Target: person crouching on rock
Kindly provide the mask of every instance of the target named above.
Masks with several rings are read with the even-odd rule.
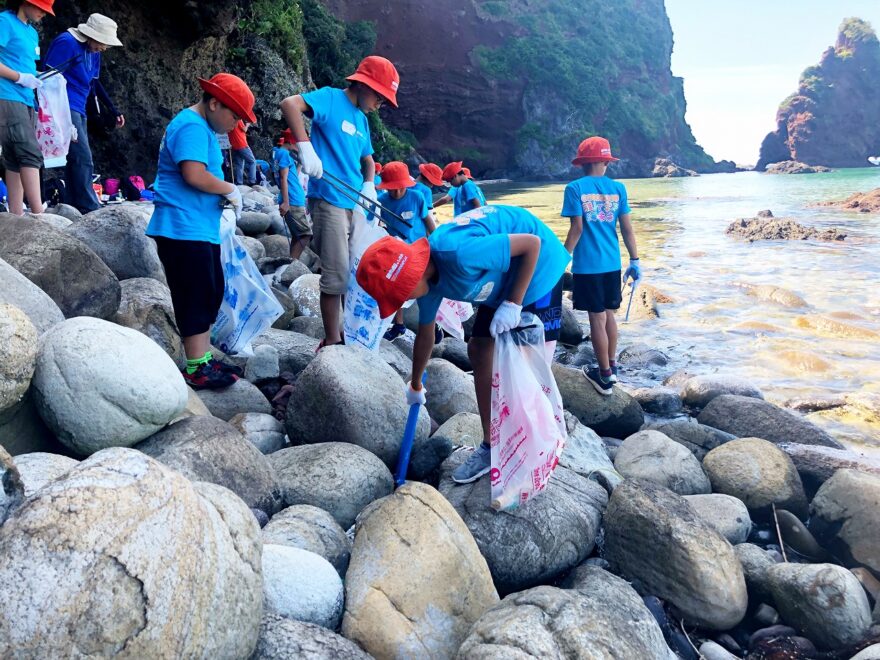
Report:
[[[575,309],[588,311],[591,341],[598,361],[598,367],[584,366],[583,371],[590,384],[602,395],[611,395],[618,376],[616,357],[618,329],[614,313],[620,306],[622,300],[621,283],[621,260],[617,229],[618,219],[630,260],[623,279],[633,278],[633,286],[642,277],[635,236],[631,221],[626,188],[623,184],[606,177],[608,163],[619,160],[612,156],[609,141],[596,135],[583,141],[572,164],[583,168],[584,176],[568,184],[565,189],[561,215],[570,219],[571,224],[564,246],[573,256],[573,305]]]
[[[375,167],[367,114],[378,110],[386,101],[397,107],[396,97],[399,85],[399,75],[393,64],[383,57],[369,56],[360,63],[356,72],[346,79],[352,82],[345,90],[329,87],[284,99],[281,104],[281,110],[295,137],[303,170],[310,178],[307,198],[314,229],[314,248],[321,259],[320,304],[325,335],[318,348],[343,343],[340,327],[340,304],[349,284],[349,244],[355,204],[351,197],[359,189],[361,198],[375,202],[377,197],[374,181]],[[305,130],[303,115],[311,117],[312,142]],[[329,181],[322,179],[326,168]]]
[[[377,300],[382,317],[390,316],[409,298],[418,298],[419,326],[414,346],[411,378],[405,392],[408,405],[426,403],[426,388],[420,384],[433,348],[435,320],[442,298],[479,304],[468,348],[473,371],[477,402],[483,429],[483,441],[466,462],[453,471],[453,480],[462,484],[474,481],[490,470],[489,426],[491,415],[491,387],[495,337],[519,326],[523,310],[535,312],[540,316],[551,306],[561,307],[561,281],[570,258],[563,245],[548,227],[529,211],[513,206],[491,205],[460,214],[454,222],[441,225],[428,237],[409,244],[391,236],[380,239],[365,251],[356,274],[357,282]]]
[[[290,257],[297,260],[309,244],[313,235],[313,227],[305,206],[305,192],[301,183],[299,165],[294,155],[297,149],[292,133],[289,129],[283,133],[279,143],[279,147],[274,156],[274,164],[279,174],[279,211],[282,216],[290,234]]]
[[[224,273],[220,254],[220,221],[224,199],[231,203],[238,218],[242,208],[242,195],[236,186],[223,180],[223,158],[216,134],[227,134],[242,118],[254,123],[254,95],[241,78],[221,72],[209,80],[199,79],[203,94],[201,101],[177,114],[167,127],[160,146],[158,169],[155,185],[155,208],[146,232],[156,240],[159,257],[164,267],[178,327],[183,340],[187,361],[183,376],[188,385],[196,389],[209,389],[225,387],[235,382],[242,371],[214,359],[210,350],[210,330],[217,316],[224,294]]]
[[[435,203],[435,207],[453,202],[454,215],[457,216],[474,208],[478,208],[486,205],[486,199],[481,189],[471,179],[469,168],[464,167],[461,161],[448,163],[442,172],[442,179],[450,184],[451,188],[447,194]]]
[[[414,182],[405,163],[393,160],[383,168],[383,180],[377,187],[383,191],[377,199],[382,207],[395,214],[412,226],[408,226],[388,213],[382,213],[382,219],[390,235],[401,239],[408,243],[412,243],[432,234],[436,227],[434,218],[423,195],[416,192]],[[406,329],[403,322],[403,311],[398,309],[391,327],[385,334],[384,339],[391,341],[404,334]]]

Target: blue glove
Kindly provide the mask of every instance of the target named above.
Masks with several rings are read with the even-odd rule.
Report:
[[[624,273],[623,278],[624,283],[631,278],[635,283],[641,280],[641,271],[639,259],[631,259],[628,267]]]

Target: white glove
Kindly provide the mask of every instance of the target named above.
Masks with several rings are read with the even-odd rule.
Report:
[[[373,181],[365,181],[362,186],[360,192],[361,196],[365,197],[374,203],[377,201],[377,192]]]
[[[322,162],[316,153],[310,141],[297,142],[300,162],[302,166],[302,171],[310,177],[320,179],[323,175],[323,166]]]
[[[43,81],[39,79],[35,76],[29,73],[19,73],[19,78],[15,82],[19,85],[29,89],[37,89],[43,86]]]
[[[521,323],[522,306],[509,301],[505,301],[498,307],[490,324],[490,335],[496,339],[498,335],[516,328]]]
[[[411,406],[416,404],[421,405],[426,405],[426,389],[423,384],[421,389],[417,391],[413,390],[409,382],[407,382],[405,386],[406,392],[405,391],[407,405]]]
[[[241,217],[243,206],[243,200],[242,195],[238,187],[233,185],[232,191],[223,196],[229,201],[233,208],[237,222]]]

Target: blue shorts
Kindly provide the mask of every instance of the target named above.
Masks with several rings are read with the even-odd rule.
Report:
[[[523,312],[530,312],[536,315],[544,323],[545,341],[555,341],[559,339],[562,321],[562,303],[563,279],[561,278],[551,291],[540,299],[524,307]],[[496,308],[486,305],[480,305],[477,310],[473,328],[471,332],[472,337],[487,338],[491,336],[489,330]]]

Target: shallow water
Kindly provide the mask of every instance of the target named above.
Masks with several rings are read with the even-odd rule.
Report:
[[[769,175],[758,173],[717,174],[690,178],[626,180],[637,233],[645,281],[674,299],[674,303],[659,305],[660,319],[632,321],[621,327],[620,348],[642,342],[668,353],[671,370],[684,368],[697,373],[724,373],[748,378],[760,387],[768,400],[781,404],[790,399],[832,398],[859,392],[880,392],[880,226],[880,214],[861,214],[810,205],[880,187],[880,167],[807,175]],[[791,217],[809,226],[842,228],[849,236],[842,244],[804,241],[743,242],[726,236],[723,230],[736,218],[753,216],[761,209],[771,209],[776,217]],[[531,210],[564,239],[568,222],[559,216],[564,184],[520,183],[485,187],[490,202],[519,205]],[[864,414],[842,414],[838,411],[812,414],[808,417],[854,448],[880,454],[880,421]],[[772,285],[789,289],[805,300],[807,308],[788,307],[749,294],[743,285]],[[448,217],[448,206],[439,213]]]

